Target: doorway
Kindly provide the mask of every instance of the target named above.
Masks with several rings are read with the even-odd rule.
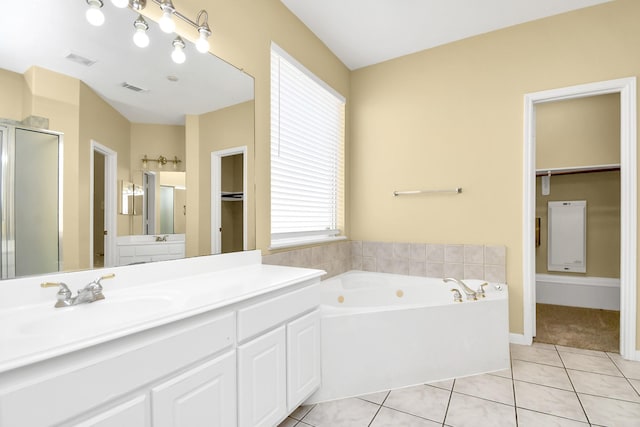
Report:
[[[544,103],[606,94],[619,93],[620,100],[620,236],[620,353],[624,359],[639,360],[640,356],[636,350],[636,271],[637,237],[636,126],[636,78],[625,78],[527,94],[525,99],[524,177],[523,232],[523,295],[524,326],[523,343],[530,345],[536,333],[536,320],[535,213],[536,187],[535,183],[536,161],[536,106]]]
[[[115,265],[116,242],[117,234],[116,228],[117,220],[117,153],[92,139],[91,143],[90,172],[90,231],[89,254],[90,268],[111,267]],[[94,263],[102,261],[102,266]]]
[[[247,249],[247,147],[243,146],[214,152],[211,155],[211,250],[212,254],[235,252]]]

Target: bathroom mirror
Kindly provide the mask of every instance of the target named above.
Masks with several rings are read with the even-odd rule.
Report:
[[[174,64],[170,58],[174,34],[164,34],[148,16],[150,45],[142,50],[133,44],[134,21],[139,15],[131,10],[115,8],[108,0],[104,2],[105,23],[100,27],[92,27],[84,17],[89,6],[82,0],[32,0],[28,2],[14,1],[4,5],[3,14],[8,17],[0,28],[0,39],[10,42],[0,44],[0,117],[20,123],[28,117],[47,119],[49,128],[64,135],[63,164],[63,198],[61,234],[62,270],[84,269],[101,263],[94,263],[94,256],[99,255],[98,230],[90,234],[93,213],[107,206],[93,200],[98,190],[90,187],[95,171],[99,169],[95,159],[105,157],[104,164],[109,166],[110,154],[114,155],[114,171],[107,184],[113,186],[114,199],[118,199],[118,182],[123,181],[132,184],[134,215],[119,215],[117,200],[105,215],[113,214],[115,218],[111,233],[104,240],[133,235],[143,235],[142,213],[135,206],[144,198],[138,190],[142,188],[143,156],[180,158],[177,169],[194,183],[208,183],[211,174],[210,153],[228,146],[248,145],[250,158],[249,167],[253,167],[254,140],[253,78],[213,54],[200,54],[184,33],[186,60],[184,64]],[[165,185],[173,188],[173,233],[186,229],[187,214],[192,213],[189,235],[210,234],[210,188],[205,185],[196,185],[194,190],[199,207],[190,211],[184,200],[190,190],[177,185]],[[217,141],[207,120],[222,111],[232,110],[241,105],[243,120],[217,120],[216,126],[225,122],[242,128],[243,140],[237,141]],[[187,257],[212,253],[206,237]],[[250,212],[254,211],[253,195],[247,198]],[[250,234],[249,248],[255,248],[255,236]],[[168,135],[180,135],[177,139],[163,140]],[[147,2],[147,9],[157,8],[154,2]],[[202,144],[189,135],[201,135]],[[158,234],[161,228],[149,230],[149,234]],[[151,164],[150,170],[158,173],[157,165]],[[210,43],[215,46],[215,28]],[[191,169],[199,175],[188,178]],[[185,222],[175,218],[180,212]],[[95,114],[98,110],[109,114]],[[234,128],[229,134],[238,134]]]

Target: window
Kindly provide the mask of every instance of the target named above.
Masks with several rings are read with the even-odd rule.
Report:
[[[276,45],[272,44],[271,57],[271,248],[325,241],[338,238],[343,221],[343,160],[345,105],[344,99]]]

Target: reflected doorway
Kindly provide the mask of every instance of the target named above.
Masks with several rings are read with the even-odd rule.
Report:
[[[93,140],[91,141],[92,153],[90,159],[90,201],[90,233],[89,256],[90,268],[109,267],[115,266],[117,206],[117,153]]]
[[[246,198],[247,192],[247,147],[243,146],[224,150],[212,152],[211,165],[212,200],[211,207],[211,249],[213,254],[226,253],[247,250],[247,202]]]

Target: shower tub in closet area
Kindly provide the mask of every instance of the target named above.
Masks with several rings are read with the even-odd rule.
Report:
[[[475,301],[467,300],[462,292],[463,302],[455,302],[452,288],[458,288],[457,284],[441,279],[356,271],[350,271],[323,282],[321,287],[322,301],[322,386],[306,403],[313,403],[366,394],[396,388],[501,370],[509,368],[508,291],[505,284],[489,283],[485,288],[486,296]],[[464,280],[466,284],[475,291],[484,281],[476,280]]]

